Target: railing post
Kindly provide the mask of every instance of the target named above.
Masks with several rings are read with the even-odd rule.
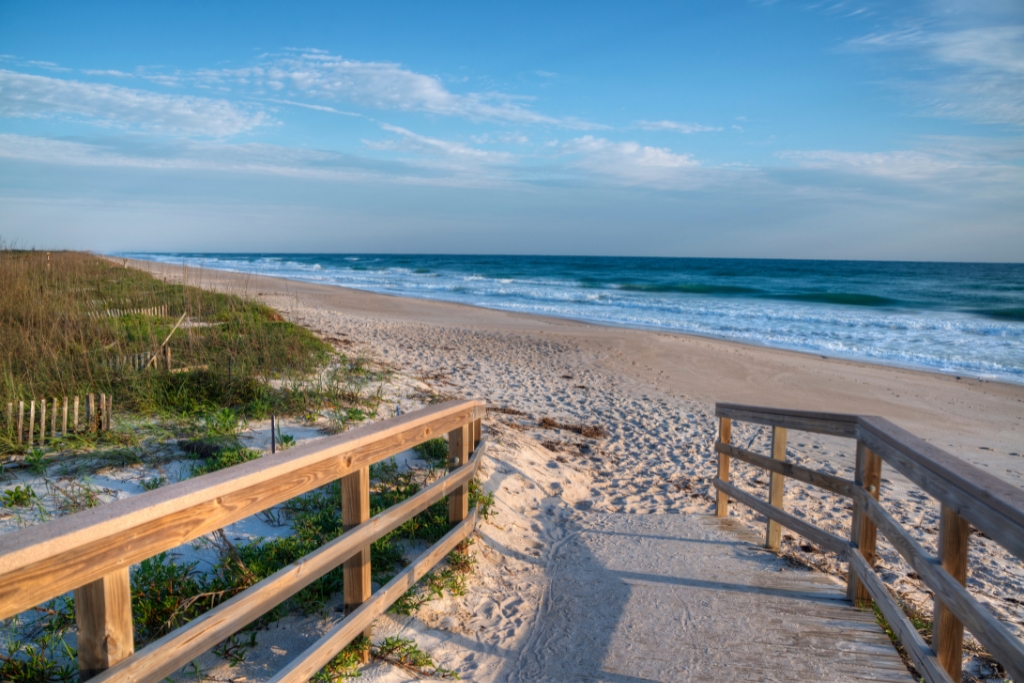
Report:
[[[343,531],[348,531],[370,518],[369,467],[358,470],[341,478],[342,514]],[[343,564],[343,591],[346,615],[350,613],[371,597],[371,569],[370,548],[368,544]],[[369,662],[369,651],[365,650],[361,655],[362,663]],[[371,627],[367,627],[363,634],[368,640],[372,634]]]
[[[880,493],[882,459],[858,440],[856,450],[856,457],[854,482],[877,501]],[[851,540],[870,567],[874,568],[877,538],[877,527],[866,515],[860,504],[855,501],[851,523]],[[858,607],[869,607],[872,602],[871,595],[851,570],[848,577],[848,598]]]
[[[452,471],[466,464],[469,455],[471,442],[473,438],[474,427],[472,423],[468,423],[449,432],[449,470]],[[449,522],[453,524],[463,521],[468,515],[468,483],[452,491],[448,497]]]
[[[769,504],[783,510],[785,476],[781,474],[773,472],[770,474],[769,497]],[[786,448],[787,432],[786,428],[774,426],[772,430],[772,459],[783,461],[786,459]],[[767,523],[766,536],[766,548],[776,551],[780,550],[782,525],[770,518]]]
[[[77,648],[80,680],[84,681],[111,667],[133,654],[134,650],[129,568],[123,568],[74,591],[76,621],[78,629]]]
[[[962,585],[966,584],[967,572],[970,525],[953,510],[943,505],[941,509],[939,540],[939,557],[942,567]],[[933,643],[938,661],[954,681],[961,680],[964,625],[941,602],[937,593],[934,605]]]
[[[718,453],[718,479],[724,482],[730,482],[730,456],[722,453]],[[731,418],[720,418],[719,433],[719,442],[727,445],[731,444]],[[717,504],[716,509],[718,517],[728,517],[728,495],[721,491],[717,491]]]

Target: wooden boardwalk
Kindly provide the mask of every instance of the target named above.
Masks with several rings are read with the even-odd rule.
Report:
[[[498,681],[577,680],[635,683],[647,681],[913,681],[901,659],[871,613],[854,608],[847,599],[845,588],[822,574],[791,566],[787,561],[763,549],[763,536],[734,520],[694,515],[636,515],[589,513],[573,521],[576,529],[555,542],[544,604],[531,632]]]

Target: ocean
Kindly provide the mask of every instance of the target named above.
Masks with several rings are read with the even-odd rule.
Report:
[[[319,254],[125,253],[116,255],[170,263],[187,262],[209,268],[266,275],[372,291],[621,326],[673,331],[836,357],[1024,384],[1024,264],[1008,264],[606,257]]]

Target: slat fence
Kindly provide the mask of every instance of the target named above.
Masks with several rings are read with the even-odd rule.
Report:
[[[6,432],[12,444],[34,446],[41,446],[58,436],[66,436],[87,431],[106,431],[110,429],[113,410],[113,396],[103,393],[91,393],[85,395],[84,403],[81,396],[70,396],[37,399],[7,403],[6,418]],[[79,410],[84,404],[84,416]]]
[[[788,410],[724,403],[715,405],[719,420],[718,475],[712,482],[717,490],[717,516],[727,516],[730,498],[767,517],[766,547],[779,550],[781,527],[786,527],[849,562],[848,597],[857,604],[867,608],[873,600],[928,683],[961,681],[964,627],[986,647],[1015,680],[1024,681],[1024,643],[965,589],[970,532],[972,526],[1024,561],[1024,492],[928,443],[880,417]],[[933,557],[879,503],[883,462],[891,466],[940,502],[939,555]],[[924,641],[874,570],[877,533],[881,532],[935,595],[933,637],[931,646]],[[851,499],[853,506],[850,540],[841,538],[783,511],[783,482],[787,477]],[[856,439],[856,464],[852,481],[785,461],[787,430],[795,430]],[[730,483],[730,465],[733,458],[770,471],[768,502]],[[733,421],[748,422],[772,427],[772,457],[732,445]]]
[[[373,621],[474,530],[477,512],[467,510],[468,487],[481,461],[486,443],[480,436],[485,407],[482,401],[451,401],[331,437],[22,530],[0,537],[0,619],[11,617],[68,591],[75,591],[79,676],[98,682],[158,683],[333,569],[343,565],[346,617],[272,679],[276,681],[307,681],[349,643],[369,630]],[[342,483],[341,504],[344,534],[135,653],[133,646],[129,567],[136,563],[339,479]],[[369,518],[369,466],[447,432],[449,439],[449,473],[406,500]],[[447,495],[452,529],[384,587],[372,593],[368,569],[370,544]]]

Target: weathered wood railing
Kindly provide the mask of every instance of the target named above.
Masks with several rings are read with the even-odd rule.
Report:
[[[477,513],[468,511],[468,486],[482,458],[481,422],[486,407],[481,401],[452,401],[304,445],[0,537],[0,619],[5,619],[74,589],[78,642],[78,661],[82,679],[157,683],[330,571],[343,565],[343,592],[348,615],[272,680],[304,683],[356,637],[367,632],[374,620],[474,530]],[[344,534],[139,651],[134,653],[129,568],[134,564],[339,479]],[[369,518],[370,465],[447,432],[450,472],[408,499]],[[447,495],[452,530],[380,590],[371,595],[370,544]]]
[[[779,550],[783,526],[836,554],[849,563],[848,596],[862,607],[874,601],[926,681],[960,682],[964,626],[970,631],[1017,680],[1024,681],[1024,645],[992,613],[971,596],[965,588],[971,525],[1018,557],[1024,560],[1024,492],[924,441],[880,417],[796,411],[721,403],[715,405],[720,424],[718,443],[717,515],[727,516],[730,497],[767,517],[766,547]],[[941,503],[938,557],[933,557],[878,503],[883,460]],[[934,593],[933,648],[927,645],[874,571],[876,539],[879,530]],[[853,500],[853,515],[849,542],[783,511],[783,483],[786,476]],[[853,481],[786,462],[786,437],[789,429],[856,439],[856,461]],[[768,457],[731,445],[731,433],[733,420],[772,426],[772,456]],[[746,462],[770,471],[769,497],[767,502],[729,483],[731,458]]]

